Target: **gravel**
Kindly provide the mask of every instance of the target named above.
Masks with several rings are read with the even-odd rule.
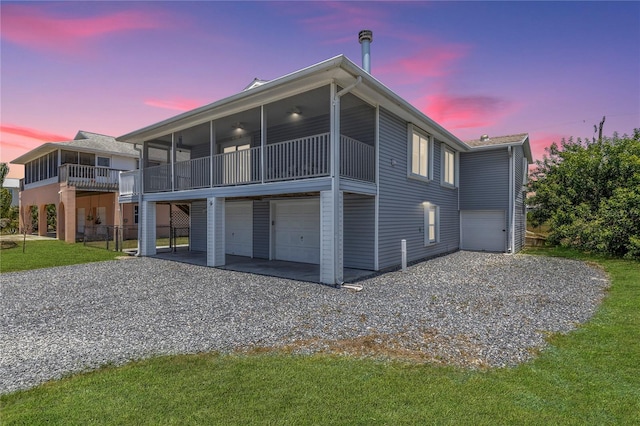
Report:
[[[361,281],[362,291],[216,269],[150,258],[137,258],[4,274],[0,275],[0,394],[25,389],[74,373],[159,355],[218,351],[223,353],[261,351],[268,347],[303,354],[317,352],[451,364],[473,368],[512,366],[531,359],[546,346],[545,337],[550,333],[566,333],[591,318],[604,296],[608,283],[605,272],[582,262],[537,256],[459,252],[411,266],[404,272],[392,272]]]

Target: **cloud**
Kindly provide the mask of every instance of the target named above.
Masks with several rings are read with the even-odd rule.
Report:
[[[127,10],[89,17],[67,17],[52,13],[46,7],[32,5],[10,4],[2,7],[2,28],[0,34],[2,38],[13,43],[33,49],[69,53],[75,53],[83,48],[88,39],[101,37],[110,34],[134,30],[160,28],[163,21],[157,13],[153,13],[131,10]]]
[[[342,44],[346,42],[354,42],[355,38],[354,29],[360,30],[366,28],[381,30],[388,27],[388,19],[389,11],[384,8],[382,3],[377,3],[375,8],[371,3],[359,2],[305,2],[302,8],[291,8],[291,3],[275,3],[284,13],[304,16],[297,19],[299,26],[306,31],[314,33],[325,39],[324,44]]]
[[[377,73],[384,74],[396,74],[399,80],[406,84],[419,82],[423,81],[427,78],[442,77],[447,77],[453,74],[455,63],[467,54],[469,47],[461,44],[450,44],[434,44],[410,55],[385,64],[377,69]]]
[[[555,133],[547,133],[535,132],[530,135],[530,145],[532,153],[534,160],[541,160],[545,153],[545,149],[550,146],[555,141],[558,145],[563,138],[569,138],[570,136],[565,134]]]
[[[203,105],[202,101],[191,99],[179,98],[177,99],[167,100],[153,99],[149,99],[144,101],[145,105],[154,107],[167,109],[179,111],[188,111]]]
[[[445,127],[455,129],[481,127],[486,127],[496,123],[499,119],[513,110],[515,106],[512,102],[498,97],[482,95],[476,95],[456,96],[441,93],[427,96],[420,101],[420,109],[427,115]]]
[[[71,139],[68,137],[31,128],[12,125],[0,125],[0,133],[5,133],[37,140],[39,141],[50,142],[67,141]],[[3,145],[21,147],[21,145],[3,141]]]

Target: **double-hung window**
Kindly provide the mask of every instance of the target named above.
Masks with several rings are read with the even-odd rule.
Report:
[[[408,152],[410,169],[409,170],[409,176],[415,178],[428,180],[432,178],[432,141],[431,137],[419,131],[411,125],[410,127],[410,133],[409,148]]]
[[[439,208],[438,206],[428,202],[423,202],[424,210],[424,245],[426,246],[434,244],[439,241]]]
[[[442,148],[442,184],[445,185],[454,187],[457,186],[456,171],[456,155],[454,151],[447,147],[443,143]]]

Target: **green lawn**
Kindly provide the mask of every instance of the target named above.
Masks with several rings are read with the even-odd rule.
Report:
[[[534,253],[569,256],[599,263],[610,275],[613,283],[608,296],[594,318],[574,332],[551,337],[552,346],[533,361],[515,368],[474,371],[448,367],[325,356],[293,356],[285,354],[231,355],[207,354],[155,358],[118,367],[111,367],[49,383],[31,390],[0,396],[2,424],[347,424],[352,425],[395,424],[640,424],[640,263],[615,259],[595,258],[570,252],[544,249]]]
[[[14,248],[0,250],[0,272],[8,272],[34,269],[99,261],[108,260],[112,260],[124,254],[86,246],[80,243],[70,244],[57,240],[26,240],[25,251],[23,252],[22,240],[16,240],[17,244]]]

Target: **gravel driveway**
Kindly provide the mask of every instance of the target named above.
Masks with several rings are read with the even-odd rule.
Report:
[[[605,273],[582,262],[535,256],[459,252],[409,267],[407,272],[391,272],[358,283],[365,287],[359,292],[309,283],[241,273],[148,258],[137,258],[4,274],[0,278],[0,393],[28,388],[48,380],[109,363],[117,364],[154,355],[213,351],[250,351],[255,348],[282,347],[295,353],[328,352],[367,356],[397,357],[423,362],[450,363],[468,367],[511,366],[529,359],[544,345],[547,332],[567,332],[590,318],[601,301],[608,283]]]

